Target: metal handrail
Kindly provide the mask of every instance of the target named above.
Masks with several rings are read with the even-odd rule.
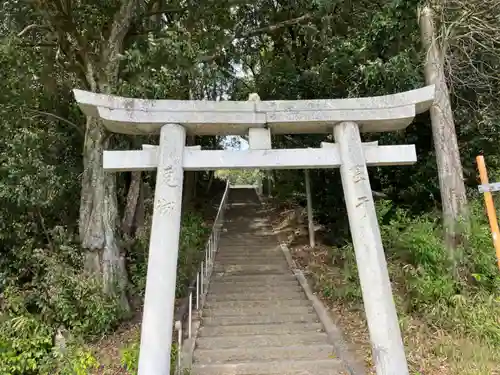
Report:
[[[178,333],[177,368],[177,373],[180,373],[182,366],[182,360],[181,355],[183,351],[182,345],[184,340],[183,325],[187,322],[187,335],[188,339],[192,339],[193,307],[196,313],[202,309],[205,296],[208,290],[208,284],[213,268],[215,256],[218,249],[219,240],[228,198],[229,195],[230,183],[228,179],[226,186],[216,217],[213,224],[211,233],[205,247],[205,256],[196,275],[196,279],[189,284],[188,291],[188,297],[179,308],[175,325],[175,329]]]

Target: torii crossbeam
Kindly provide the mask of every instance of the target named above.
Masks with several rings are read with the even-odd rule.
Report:
[[[132,99],[74,90],[76,99],[85,114],[101,119],[109,131],[131,135],[148,134],[160,134],[159,146],[146,146],[142,150],[124,151],[105,151],[103,157],[104,169],[111,171],[157,170],[153,218],[151,232],[146,290],[141,335],[139,375],[170,375],[170,358],[182,197],[183,171],[250,168],[269,169],[283,169],[340,168],[342,182],[372,345],[377,375],[408,375],[408,369],[394,302],[368,175],[367,166],[380,166],[412,164],[416,162],[415,145],[382,146],[361,143],[360,132],[384,132],[404,129],[412,122],[415,115],[427,111],[434,101],[434,85],[419,89],[387,96],[328,100],[267,101],[197,101]],[[249,135],[249,151],[202,150],[198,147],[185,147],[186,135]],[[320,148],[292,149],[272,149],[271,134],[333,133],[336,143],[323,143]]]

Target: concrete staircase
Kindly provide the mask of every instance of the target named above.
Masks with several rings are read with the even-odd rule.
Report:
[[[225,230],[220,237],[220,245],[202,314],[201,326],[198,332],[191,371],[193,375],[335,375],[347,374],[340,360],[333,355],[333,347],[329,342],[309,299],[292,273],[276,238],[272,233],[270,225],[253,189],[235,189],[230,191],[229,206],[226,215]]]

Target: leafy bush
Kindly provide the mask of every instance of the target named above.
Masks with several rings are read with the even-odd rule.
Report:
[[[184,296],[187,290],[186,288],[194,278],[204,256],[205,245],[207,241],[211,228],[207,228],[204,224],[203,219],[198,213],[190,212],[184,215],[182,222],[180,237],[180,246],[178,258],[176,296],[180,297]]]
[[[140,342],[138,338],[137,340],[125,347],[121,352],[121,364],[124,369],[130,374],[137,374],[138,368],[139,354]]]
[[[398,309],[403,313],[416,313],[433,325],[480,339],[492,345],[500,345],[500,330],[497,319],[500,314],[500,277],[497,267],[490,231],[480,202],[471,202],[471,227],[465,239],[463,247],[458,250],[457,278],[452,271],[452,265],[448,252],[443,243],[442,227],[439,220],[431,214],[413,216],[407,211],[398,208],[388,223],[379,222]],[[327,272],[335,272],[335,280],[326,278],[316,281],[325,297],[360,302],[362,298],[357,271],[354,250],[350,244],[340,249],[332,248],[329,255],[335,267]],[[383,218],[391,209],[392,202],[380,200],[377,204],[378,217]]]
[[[126,346],[121,352],[121,364],[124,369],[131,375],[136,375],[138,371],[139,352],[140,346],[140,339],[136,338],[133,342]],[[177,365],[178,352],[178,348],[177,344],[173,343],[171,349],[171,375],[175,374],[176,365]]]
[[[54,346],[54,329],[35,316],[31,315],[24,315],[9,317],[4,314],[0,319],[0,373],[12,375],[50,374],[55,375],[87,375],[90,370],[98,367],[98,363],[93,354],[80,343],[68,340],[65,345],[64,352],[56,350]]]
[[[31,282],[20,287],[15,285],[8,286],[3,293],[4,303],[3,310],[8,313],[14,315],[37,314],[44,322],[53,327],[62,326],[76,334],[85,337],[92,337],[111,331],[125,315],[117,299],[106,294],[102,289],[102,285],[95,276],[84,272],[81,267],[76,266],[60,255],[52,255],[42,250],[36,250],[33,255],[40,268]],[[62,250],[74,254],[78,254],[76,249],[69,247]],[[74,261],[77,255],[72,255]]]
[[[252,185],[257,183],[263,176],[263,172],[257,169],[245,169],[241,170],[220,170],[215,173],[220,178],[229,180],[232,184],[241,185]]]
[[[81,343],[71,342],[64,352],[59,351],[53,353],[54,359],[49,373],[55,375],[86,375],[99,368],[99,363],[92,352],[89,350]]]
[[[0,374],[25,375],[38,374],[41,369],[49,364],[52,347],[53,329],[34,317],[29,315],[10,317],[4,314],[0,323]]]
[[[415,311],[436,325],[477,337],[493,344],[500,345],[500,330],[496,319],[500,312],[500,277],[496,265],[495,256],[488,225],[482,212],[480,203],[473,201],[471,205],[471,227],[461,248],[457,250],[458,272],[452,272],[452,265],[448,252],[443,243],[443,231],[439,220],[431,215],[411,216],[406,211],[399,209],[389,224],[381,224],[382,235],[387,254],[394,260],[390,264],[390,271],[405,297],[405,307],[408,312]],[[387,210],[388,202],[379,203],[379,216]]]
[[[20,282],[14,278],[6,280],[0,298],[1,303],[0,322],[0,373],[13,375],[48,374],[75,375],[88,373],[88,369],[97,365],[94,357],[79,344],[71,343],[62,358],[53,351],[55,332],[60,326],[71,332],[72,337],[90,338],[112,331],[124,316],[118,301],[104,293],[101,283],[92,275],[83,272],[81,252],[68,240],[63,239],[68,237],[62,231],[60,236],[53,235],[52,249],[48,250],[37,249],[32,252],[32,266],[30,270],[30,277]]]
[[[206,227],[201,216],[195,212],[186,212],[183,216],[182,220],[180,238],[180,247],[178,257],[177,282],[176,297],[182,297],[186,292],[186,288],[193,279],[204,255],[204,247],[211,229]],[[143,236],[139,236],[129,253],[128,265],[133,291],[138,295],[143,296],[145,290],[147,270],[147,263],[149,243],[149,237]]]

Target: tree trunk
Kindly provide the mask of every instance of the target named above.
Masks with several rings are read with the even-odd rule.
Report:
[[[123,308],[128,311],[130,307],[126,296],[127,276],[125,265],[125,257],[120,248],[118,241],[117,229],[119,221],[115,173],[105,173],[102,164],[103,152],[109,142],[109,137],[100,121],[94,118],[87,117],[84,151],[84,170],[82,180],[82,193],[81,197],[79,231],[82,247],[87,250],[85,262],[86,269],[102,277],[104,292],[118,296]]]
[[[209,178],[206,189],[205,193],[208,195],[210,193],[215,176],[215,172],[213,171],[208,171],[209,177]]]
[[[420,13],[420,24],[423,47],[426,53],[425,68],[426,84],[434,84],[436,88],[436,95],[434,103],[430,109],[433,136],[436,155],[443,213],[443,222],[445,229],[445,241],[454,262],[456,256],[454,251],[461,241],[461,235],[460,221],[463,219],[467,220],[468,216],[466,192],[454,121],[444,69],[444,60],[435,33],[433,19],[433,12],[429,6],[425,6]]]
[[[183,198],[183,208],[188,206],[191,202],[195,195],[194,191],[195,187],[195,171],[186,171],[184,179]],[[195,145],[195,139],[194,135],[186,138],[186,145],[191,146]]]
[[[136,212],[138,208],[142,182],[142,171],[136,171],[131,173],[131,180],[127,196],[126,205],[123,217],[122,224],[122,232],[130,238],[134,236],[135,231],[136,227],[134,226],[135,222]]]
[[[145,206],[144,202],[145,198],[145,189],[144,182],[141,181],[138,200],[135,212],[134,219],[134,228],[136,235],[142,232],[144,228],[145,222]]]
[[[126,288],[128,280],[125,264],[125,255],[119,242],[119,236],[117,232],[119,225],[116,178],[115,173],[105,173],[103,166],[103,151],[108,147],[110,134],[106,131],[100,120],[91,117],[87,118],[83,156],[84,170],[82,180],[82,193],[81,197],[79,231],[82,247],[87,250],[85,260],[86,269],[103,278],[103,291],[119,298],[122,308],[128,311],[130,308],[126,293]],[[123,52],[123,43],[132,23],[138,4],[138,0],[121,0],[120,5],[113,17],[108,39],[101,43],[100,53],[85,54],[84,50],[91,50],[91,45],[78,45],[85,57],[84,74],[87,86],[92,91],[110,95],[119,81],[120,57]],[[68,33],[68,39],[73,40],[75,36]],[[78,34],[77,30],[71,31]]]

